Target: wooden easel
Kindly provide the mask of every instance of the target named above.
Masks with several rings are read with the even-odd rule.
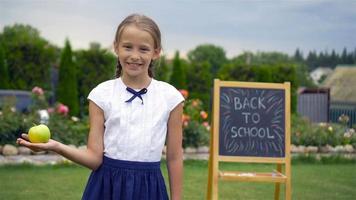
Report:
[[[222,81],[215,79],[214,82],[213,113],[211,135],[209,166],[209,170],[207,194],[207,200],[218,200],[218,184],[219,180],[228,181],[257,182],[268,182],[275,183],[274,199],[278,200],[280,195],[280,183],[285,184],[285,200],[291,200],[291,167],[290,144],[290,82],[285,82],[284,84],[268,83],[237,82]],[[219,154],[219,130],[220,96],[220,87],[233,87],[256,88],[281,89],[285,90],[285,156],[280,158],[264,157],[228,156],[223,156]],[[276,164],[276,170],[271,172],[262,173],[252,172],[226,171],[219,171],[219,162],[230,162],[253,163],[265,163]],[[282,168],[284,165],[284,174]]]

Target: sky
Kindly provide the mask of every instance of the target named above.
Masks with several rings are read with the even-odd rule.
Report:
[[[258,52],[265,51],[276,51],[293,55],[298,47],[305,57],[310,50],[331,52],[332,48],[340,53],[345,46],[350,52],[356,48],[356,0],[205,0],[130,0],[125,1],[115,0],[79,0],[75,1],[69,0],[0,0],[0,30],[2,32],[4,27],[17,23],[28,24],[39,30],[42,37],[59,47],[63,47],[65,39],[69,39],[74,49],[85,49],[89,47],[90,42],[98,42],[105,48],[111,48],[117,26],[128,14],[139,13],[151,17],[160,27],[162,34],[163,53],[171,57],[177,49],[183,55],[202,44],[212,44],[222,47],[229,58],[236,56],[246,51]]]

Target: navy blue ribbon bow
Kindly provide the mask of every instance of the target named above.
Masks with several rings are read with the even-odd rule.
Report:
[[[138,92],[133,89],[129,87],[128,87],[125,89],[129,92],[133,94],[133,96],[131,98],[124,102],[131,102],[137,97],[141,99],[143,105],[143,99],[141,95],[145,94],[146,92],[147,94],[147,90],[148,89],[144,88],[139,91]]]

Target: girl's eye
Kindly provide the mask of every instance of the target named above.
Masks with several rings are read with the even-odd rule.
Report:
[[[140,48],[141,51],[146,52],[150,50],[147,48]]]
[[[126,49],[131,49],[132,47],[128,45],[127,45],[122,46]]]

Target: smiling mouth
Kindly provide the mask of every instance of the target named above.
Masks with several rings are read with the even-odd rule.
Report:
[[[127,63],[128,66],[133,67],[139,67],[143,65],[140,63]]]

